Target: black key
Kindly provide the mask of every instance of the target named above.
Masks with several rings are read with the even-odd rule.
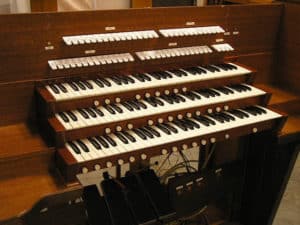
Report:
[[[81,152],[79,148],[78,149],[77,145],[70,141],[68,142],[67,142],[71,147],[76,154],[80,154]]]
[[[63,120],[63,121],[67,123],[70,122],[68,118],[63,112],[60,112],[58,113],[59,115]]]
[[[126,77],[125,76],[117,75],[115,76],[124,84],[128,84],[129,83]]]
[[[242,116],[242,118],[246,117],[247,118],[250,116],[246,113],[242,111],[237,109],[238,110],[233,110],[229,112],[231,113],[240,114],[238,115]]]
[[[224,94],[229,95],[227,94],[231,94],[235,93],[231,90],[225,87],[218,87],[220,88],[216,88],[216,89]]]
[[[123,111],[120,107],[115,104],[111,104],[110,106],[116,111],[119,113],[123,113]]]
[[[94,137],[97,139],[95,140],[98,140],[101,145],[105,147],[103,148],[109,148],[109,146],[103,137],[99,136]]]
[[[164,74],[166,74],[164,75],[168,78],[173,78],[173,75],[165,71],[160,72]]]
[[[132,104],[130,105],[136,109],[136,110],[140,110],[141,109],[139,105],[134,101],[128,101],[129,104]]]
[[[182,94],[182,95],[193,101],[195,100],[195,97],[192,95],[191,95],[187,92],[183,93]]]
[[[169,124],[165,123],[162,124],[168,129],[174,133],[178,133],[178,130],[174,127]]]
[[[198,124],[191,120],[187,118],[184,118],[184,122],[185,121],[189,123],[195,127],[195,128],[199,129],[200,128],[199,124]]]
[[[182,102],[186,102],[186,99],[179,95],[176,95],[177,98]],[[175,94],[174,93],[174,95],[175,95]]]
[[[116,132],[115,134],[124,144],[128,144],[129,142],[128,141],[120,132]]]
[[[75,82],[70,82],[69,84],[71,88],[75,91],[79,91],[79,89]]]
[[[82,109],[78,109],[79,113],[86,119],[89,119],[89,115]]]
[[[102,81],[103,84],[109,87],[111,86],[110,80],[109,82],[107,79],[100,77],[97,78],[101,81]]]
[[[205,74],[208,72],[200,67],[195,67],[195,69],[199,74],[203,73]]]
[[[132,78],[128,76],[125,76],[128,82],[133,83],[135,83],[135,80]]]
[[[141,74],[144,79],[148,81],[151,81],[152,80],[151,77],[146,74]]]
[[[152,139],[154,138],[154,137],[151,132],[149,132],[146,128],[145,130],[142,126],[142,128],[137,128],[147,136]]]
[[[223,118],[217,115],[211,114],[210,117],[216,120],[221,123],[224,123],[225,121]]]
[[[150,76],[157,80],[161,80],[161,79],[160,75],[154,72],[150,73],[148,73]]]
[[[49,84],[49,86],[51,89],[55,94],[59,94],[60,92],[58,88],[54,85],[53,84]]]
[[[212,120],[206,117],[202,116],[196,116],[199,118],[207,122],[211,125],[215,125],[216,124],[215,121]],[[199,119],[198,121],[200,122]]]
[[[185,127],[187,126],[185,126],[179,121],[173,121],[174,125],[175,125],[179,128],[184,131],[185,131],[189,130]]]
[[[206,98],[210,98],[211,96],[211,94],[206,90],[208,89],[203,89],[201,90],[196,90],[196,94],[197,93],[202,96]]]
[[[221,64],[218,64],[214,65],[222,69],[223,70],[227,71],[230,70],[228,67]]]
[[[161,98],[167,102],[167,103],[172,104],[174,103],[172,99],[165,95],[161,95],[160,98]]]
[[[150,97],[154,103],[155,102],[157,105],[164,106],[164,102],[159,99],[154,97]]]
[[[78,140],[76,141],[81,148],[84,152],[89,152],[89,150],[87,146],[80,140]]]
[[[64,85],[62,84],[57,84],[58,87],[63,93],[67,93],[68,92]]]
[[[142,132],[137,129],[132,130],[142,139],[145,140],[147,140],[147,138]]]
[[[214,96],[220,96],[221,94],[214,90],[213,89],[209,89],[210,92],[214,94]]]
[[[222,71],[221,70],[221,69],[213,65],[209,65],[212,67],[218,72]]]
[[[147,107],[145,104],[137,100],[132,100],[138,105],[139,105],[140,108],[146,109]]]
[[[172,133],[165,127],[160,124],[157,124],[156,127],[163,131],[165,133],[169,135]]]
[[[180,103],[181,102],[180,99],[177,98],[176,95],[172,94],[167,96],[173,100],[173,102]]]
[[[131,105],[126,102],[125,102],[121,103],[121,104],[130,111],[133,111],[134,109]]]
[[[259,113],[254,110],[250,108],[251,109],[247,108],[244,108],[243,110],[249,113],[254,116],[257,116],[259,114],[261,113]]]
[[[114,115],[115,113],[116,115],[116,113],[113,108],[109,105],[106,105],[104,106],[106,110],[110,113]]]
[[[226,113],[220,112],[222,113],[218,113],[224,117],[228,118],[230,120],[235,121],[235,118],[232,116]]]
[[[70,118],[74,121],[77,121],[78,119],[74,113],[70,111],[65,112],[67,113]]]
[[[122,133],[125,137],[126,135],[126,138],[130,140],[130,141],[134,143],[135,141],[136,143],[136,139],[130,134],[126,131],[123,131]]]
[[[122,84],[121,80],[117,77],[116,76],[113,76],[109,78],[118,85],[122,85]]]
[[[227,66],[232,68],[233,69],[238,69],[237,66],[231,64],[225,63],[222,64],[226,65],[227,65]]]
[[[156,130],[149,126],[145,126],[145,130],[146,129],[154,135],[158,137],[160,137],[161,136],[159,132],[156,131]]]
[[[198,72],[193,68],[184,68],[184,70],[192,74],[193,75],[197,75]]]
[[[76,83],[79,87],[81,90],[86,90],[86,88],[84,84],[82,84],[84,83],[80,81],[76,81]]]
[[[138,80],[141,82],[145,82],[145,80],[143,76],[140,75],[142,74],[133,74],[135,75],[131,75],[133,76]]]
[[[103,89],[104,85],[100,79],[95,79],[94,81],[101,89],[102,87]]]
[[[169,70],[169,72],[170,72],[177,76],[178,77],[182,77],[183,76],[181,72],[177,70]]]
[[[84,109],[86,110],[91,117],[96,118],[97,116],[95,112],[89,108]]]
[[[189,123],[189,121],[187,121],[184,119],[183,119],[179,121],[189,129],[194,130],[194,128],[193,124]]]
[[[210,124],[208,121],[199,116],[194,116],[193,118],[203,125],[205,126],[209,126]]]
[[[118,145],[117,144],[110,136],[106,135],[102,136],[103,138],[104,139],[105,139],[107,143],[108,143],[112,146],[114,147]]]
[[[210,72],[215,73],[213,72],[217,72],[216,68],[209,65],[205,65],[207,66],[200,66],[203,68],[209,71]]]
[[[261,112],[265,114],[268,112],[266,110],[256,106],[252,106],[250,107]]]
[[[99,145],[99,144],[94,138],[90,137],[88,137],[88,139],[93,146],[98,150],[99,150],[103,149],[101,147],[101,145]]]
[[[104,114],[100,109],[96,108],[92,108],[92,111],[93,109],[96,113],[97,114],[101,117],[105,115]]]
[[[154,107],[157,107],[157,103],[152,100],[151,97],[149,98],[145,98],[146,103],[147,102]]]
[[[93,89],[94,89],[91,83],[87,82],[89,81],[83,80],[85,81],[82,81],[87,88],[92,90]]]

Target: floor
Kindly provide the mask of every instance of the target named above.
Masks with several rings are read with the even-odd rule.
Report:
[[[273,223],[273,225],[300,225],[300,155],[299,153],[293,169],[284,194],[279,207]]]

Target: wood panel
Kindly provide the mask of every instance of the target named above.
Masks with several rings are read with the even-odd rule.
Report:
[[[299,75],[300,67],[299,61],[300,59],[300,53],[299,55],[300,47],[300,26],[299,28],[300,19],[299,15],[300,11],[300,4],[286,3],[284,9],[281,30],[280,50],[280,54],[278,58],[278,72],[276,78],[276,82],[283,87],[289,90],[294,91],[299,94],[300,92],[300,73]]]
[[[57,0],[30,0],[31,7],[31,11],[34,12],[42,12],[57,11]]]
[[[152,7],[152,0],[131,0],[131,7],[134,8],[141,8],[148,7]]]

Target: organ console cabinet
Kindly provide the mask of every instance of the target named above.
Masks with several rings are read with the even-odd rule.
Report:
[[[75,175],[115,167],[120,168],[126,164],[134,166],[149,162],[150,158],[159,155],[165,156],[179,151],[197,147],[201,149],[219,143],[215,156],[215,164],[220,165],[224,163],[240,161],[245,172],[241,182],[242,194],[237,218],[244,224],[260,221],[266,221],[271,210],[286,164],[277,158],[281,156],[289,161],[289,154],[300,139],[300,111],[299,82],[297,78],[299,51],[298,5],[275,3],[255,5],[162,8],[25,14],[0,16],[0,69],[0,138],[0,200],[5,207],[0,210],[0,221],[13,216],[32,207],[34,203],[43,196],[63,191],[67,193],[65,197],[49,198],[43,202],[70,201],[71,197],[81,196],[82,191]],[[254,205],[263,200],[267,189],[271,189],[263,212],[257,212]],[[26,224],[27,213],[21,222],[17,219],[9,222]],[[63,220],[67,224],[75,223],[76,219],[81,220],[80,215],[71,222]],[[237,152],[237,144],[242,150],[242,158]],[[274,180],[276,169],[280,177]],[[73,214],[70,207],[66,212]],[[79,209],[74,206],[74,212]]]

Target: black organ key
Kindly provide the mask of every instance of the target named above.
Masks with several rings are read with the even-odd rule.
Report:
[[[109,78],[114,82],[114,83],[118,85],[122,85],[122,84],[121,80],[117,77],[115,76],[113,76]]]
[[[101,145],[99,145],[99,144],[94,138],[90,137],[88,139],[93,146],[98,150],[99,150],[103,149],[101,147]]]
[[[164,106],[164,102],[159,99],[154,97],[150,97],[151,100],[158,105],[163,106]]]
[[[130,140],[130,141],[134,143],[135,141],[136,143],[136,139],[130,134],[126,131],[123,131],[122,133],[125,137],[126,135],[126,138]]]
[[[137,129],[132,130],[138,135],[141,139],[146,140],[147,138],[142,132]]]
[[[153,137],[154,139],[154,137],[151,132],[150,132],[146,129],[142,127],[143,128],[137,128],[147,136],[152,139]]]
[[[163,125],[168,128],[168,129],[174,133],[178,133],[178,130],[174,127],[167,123],[164,123]]]
[[[122,132],[116,132],[115,134],[124,144],[128,144],[129,143],[127,139],[120,133]]]
[[[161,77],[159,76],[160,75],[154,72],[150,73],[148,73],[150,76],[157,80],[161,80]]]
[[[81,90],[86,90],[86,88],[82,81],[76,81],[76,83]]]
[[[82,118],[89,119],[89,115],[82,109],[78,109],[78,112],[84,117]]]
[[[58,88],[53,84],[49,84],[49,86],[51,89],[55,94],[59,94],[60,92]]]
[[[128,76],[125,76],[128,82],[133,83],[135,83],[135,80],[132,78]]]
[[[184,122],[185,121],[189,123],[195,127],[195,128],[199,129],[200,127],[198,123],[197,125],[197,123],[193,121],[188,118],[184,118]]]
[[[92,110],[94,110],[98,116],[99,115],[101,117],[105,116],[104,115],[104,114],[100,109],[96,108],[92,108]]]
[[[183,119],[179,120],[177,121],[179,121],[185,126],[189,129],[193,130],[194,128],[193,124],[189,123],[190,122]]]
[[[140,74],[133,74],[132,76],[134,77],[141,82],[145,82],[145,78]]]
[[[87,146],[80,140],[78,140],[76,141],[81,148],[84,152],[89,152],[89,150]]]
[[[148,81],[152,81],[151,77],[146,74],[141,74],[144,79]]]
[[[204,119],[202,120],[206,120],[210,125],[216,125],[215,121],[212,120],[207,117],[203,116],[199,116],[197,117]]]
[[[130,111],[133,111],[134,109],[131,105],[126,102],[125,102],[121,103],[121,104]]]
[[[157,124],[156,127],[160,129],[162,131],[168,135],[172,134],[171,133],[169,130],[160,124]]]
[[[63,120],[63,121],[67,123],[70,122],[68,117],[62,112],[57,113],[59,114],[59,115]]]
[[[173,123],[183,130],[186,131],[188,130],[187,126],[177,119],[173,121]]]
[[[104,106],[106,110],[110,113],[114,115],[115,113],[116,115],[116,113],[113,108],[109,105],[106,105]]]
[[[202,73],[206,74],[208,72],[206,71],[200,67],[195,67],[196,71],[201,74]]]
[[[140,104],[137,104],[133,99],[132,101],[128,101],[129,104],[132,104],[130,105],[136,109],[136,110],[140,110],[141,109],[139,105]]]
[[[172,104],[174,103],[172,99],[165,95],[161,95],[160,98],[161,98],[167,102],[167,103]]]
[[[231,69],[226,66],[222,64],[216,64],[216,66],[226,71],[230,70]]]
[[[199,90],[196,90],[195,92],[202,96],[206,98],[210,98],[211,97],[211,93],[206,90],[208,89],[203,89]]]
[[[210,72],[215,73],[213,72],[217,72],[217,69],[216,68],[209,65],[205,65],[205,66],[202,65],[201,67],[209,71]]]
[[[64,93],[67,93],[68,92],[64,85],[60,83],[58,85],[57,83],[57,87]]]
[[[147,107],[145,104],[137,100],[133,100],[133,102],[139,106],[141,108],[146,109]]]
[[[96,138],[95,136],[96,140],[98,140],[101,145],[105,148],[109,148],[109,146],[106,142],[104,138],[100,136],[96,136]]]
[[[77,154],[80,154],[81,152],[79,148],[78,149],[77,145],[70,141],[68,142],[67,142],[71,147],[73,151]]]
[[[193,118],[203,125],[205,126],[209,126],[211,124],[204,118],[206,117],[198,116],[194,116]]]
[[[213,67],[217,72],[221,72],[220,68],[217,67],[213,65],[210,66]]]
[[[233,121],[236,119],[234,117],[226,113],[220,112],[222,113],[218,113],[224,117],[225,117],[230,120],[229,121],[231,120]]]
[[[160,137],[161,136],[159,132],[156,131],[156,130],[149,126],[145,126],[145,130],[146,129],[152,133],[154,135],[158,137]]]
[[[220,87],[215,89],[223,93],[224,94],[228,95],[229,94],[235,94],[233,93],[235,92],[230,89],[226,87]]]
[[[86,81],[82,81],[87,88],[90,89],[94,89],[91,83],[90,82],[85,80]]]
[[[117,146],[116,142],[109,136],[108,135],[104,135],[103,137],[108,143],[114,147]]]
[[[67,113],[70,118],[74,121],[77,121],[78,119],[74,113],[70,111],[65,112]]]
[[[225,65],[231,68],[232,69],[236,69],[234,70],[238,69],[237,66],[230,64],[226,63],[222,63]]]
[[[250,114],[254,116],[258,116],[256,115],[260,114],[262,113],[259,113],[256,111],[250,108],[244,108],[243,111],[245,111]]]
[[[145,98],[146,103],[147,102],[154,107],[157,107],[157,103],[152,100],[154,99],[150,98]]]
[[[107,79],[100,77],[97,78],[106,86],[108,87],[112,87],[111,86],[110,80],[109,82]]]
[[[123,111],[120,107],[115,104],[111,104],[111,107],[116,111],[119,113],[123,113]]]
[[[256,106],[249,106],[255,110],[260,111],[260,112],[265,114],[268,112],[266,110]]]
[[[120,81],[124,84],[129,84],[129,82],[126,76],[116,75],[116,77],[118,77]]]
[[[75,82],[70,82],[69,84],[71,88],[75,91],[79,91],[79,89]]]
[[[94,81],[101,89],[102,87],[103,89],[104,85],[100,79],[95,79]]]
[[[86,110],[91,117],[96,118],[97,116],[95,112],[89,108],[84,109]]]

